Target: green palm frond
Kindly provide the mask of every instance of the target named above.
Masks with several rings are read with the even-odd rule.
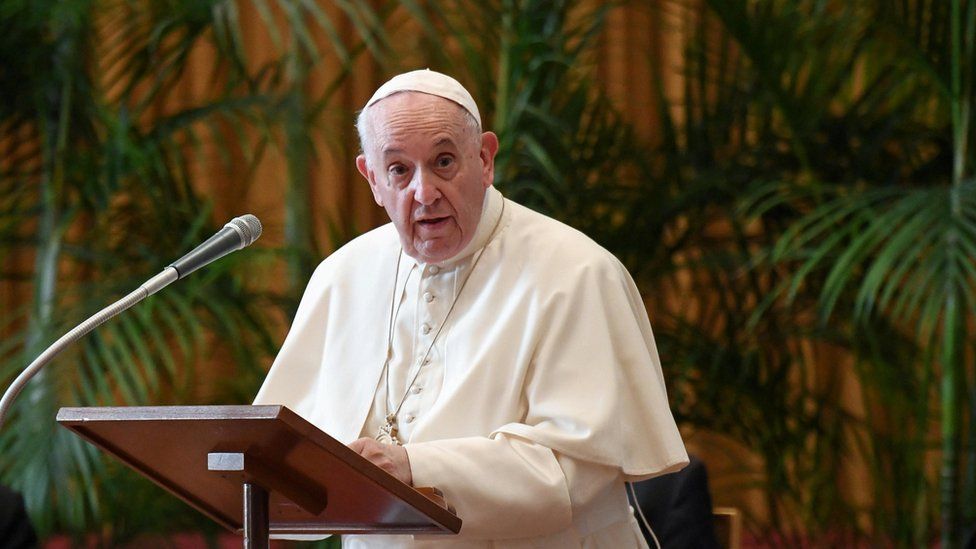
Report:
[[[789,261],[797,264],[786,297],[795,299],[800,287],[812,272],[827,269],[820,292],[823,303],[822,316],[824,320],[831,316],[840,298],[849,290],[857,291],[853,304],[857,318],[868,318],[879,310],[899,318],[918,318],[923,333],[930,333],[936,319],[931,317],[919,318],[921,304],[944,297],[946,291],[962,290],[971,304],[976,281],[973,260],[976,242],[973,226],[975,212],[972,196],[976,188],[971,181],[957,190],[946,187],[874,189],[859,190],[846,187],[813,191],[826,201],[795,221],[783,234],[772,250],[769,259],[775,262]],[[755,196],[763,202],[747,212],[752,215],[760,215],[780,205],[805,198],[793,189],[779,201],[764,198],[768,189],[759,189]],[[951,195],[957,192],[966,197],[961,202],[963,209],[955,216],[951,211]],[[933,280],[931,273],[952,273],[949,287],[944,280]]]

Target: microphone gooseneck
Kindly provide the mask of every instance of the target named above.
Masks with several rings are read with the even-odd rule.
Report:
[[[233,251],[238,250],[251,244],[261,235],[262,227],[259,219],[249,213],[231,220],[216,234],[184,256],[144,283],[139,288],[95,314],[68,332],[56,341],[43,352],[21,372],[0,399],[0,428],[2,428],[6,415],[15,399],[23,389],[27,382],[67,347],[100,325],[173,282]]]

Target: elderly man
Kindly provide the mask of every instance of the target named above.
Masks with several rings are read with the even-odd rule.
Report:
[[[612,255],[579,232],[506,199],[492,185],[497,135],[482,131],[479,110],[468,92],[453,78],[426,69],[399,75],[380,87],[361,112],[358,124],[363,151],[356,164],[392,223],[362,235],[324,260],[312,277],[289,334],[255,402],[286,405],[408,484],[439,487],[464,521],[459,537],[415,539],[409,536],[343,537],[343,547],[645,547],[629,508],[623,483],[680,469],[688,460],[668,406],[656,349],[642,300],[625,268]]]

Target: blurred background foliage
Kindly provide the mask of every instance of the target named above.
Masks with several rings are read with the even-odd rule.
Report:
[[[265,247],[231,256],[167,290],[97,331],[33,382],[0,434],[0,479],[25,493],[33,517],[44,534],[96,532],[109,545],[160,529],[210,528],[203,519],[52,425],[59,405],[247,403],[259,385],[309,273],[322,255],[382,219],[352,211],[349,197],[329,211],[314,178],[340,179],[349,173],[318,173],[332,155],[351,166],[353,108],[393,72],[426,66],[456,75],[478,97],[485,122],[501,139],[495,182],[506,195],[581,229],[626,262],[648,302],[677,418],[691,446],[711,465],[715,500],[743,508],[752,537],[767,546],[834,545],[921,546],[941,537],[945,547],[960,546],[976,525],[976,337],[976,185],[972,178],[972,114],[976,0],[634,0],[611,3],[565,0],[318,2],[298,0],[203,1],[199,0],[5,0],[0,6],[0,276],[6,285],[0,380],[8,381],[58,334],[141,282],[223,223],[226,208],[247,208],[268,155],[285,159],[273,176],[285,183]],[[660,46],[631,54],[651,91],[649,104],[635,105],[611,94],[599,53],[613,38],[607,21],[620,12],[652,22],[645,31]],[[163,526],[144,519],[161,505],[172,520]],[[653,117],[652,135],[640,132],[637,116]],[[230,193],[213,182],[232,174]]]

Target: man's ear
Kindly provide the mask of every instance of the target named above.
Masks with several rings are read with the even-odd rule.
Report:
[[[365,155],[361,154],[356,157],[356,165],[358,170],[367,181],[369,184],[374,197],[375,202],[381,207],[383,207],[382,199],[379,193],[373,172],[369,169]]]
[[[499,142],[496,134],[490,131],[482,133],[482,141],[480,155],[483,165],[483,185],[486,189],[492,185],[494,176],[494,159],[499,147]]]

